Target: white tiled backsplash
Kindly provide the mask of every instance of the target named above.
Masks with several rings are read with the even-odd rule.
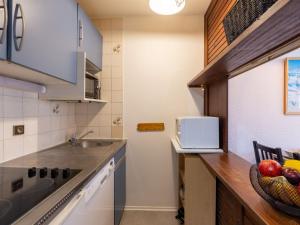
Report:
[[[82,104],[76,104],[75,108],[76,116],[76,123],[78,127],[78,134],[82,134],[92,129],[93,133],[88,136],[88,138],[110,138],[111,136],[111,130],[110,107],[111,103],[102,104],[94,103],[88,104],[84,104],[80,103]]]
[[[38,94],[31,92],[25,92],[17,90],[0,87],[0,162],[6,161],[12,159],[57,145],[64,142],[70,138],[72,134],[76,132],[75,113],[75,104],[71,103],[43,101],[38,99]],[[25,125],[25,131],[24,135],[17,136],[13,136],[13,125]],[[59,104],[58,112],[53,112],[53,109]]]

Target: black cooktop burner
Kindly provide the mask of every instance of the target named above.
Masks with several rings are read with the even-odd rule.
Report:
[[[63,185],[80,172],[80,170],[64,169],[52,168],[54,169],[42,168],[20,168],[0,167],[0,225],[9,225],[15,221]]]

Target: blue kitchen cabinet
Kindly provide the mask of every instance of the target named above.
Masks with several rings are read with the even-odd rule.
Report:
[[[8,59],[12,62],[26,67],[49,75],[73,83],[77,83],[76,75],[77,55],[76,57],[78,35],[77,24],[77,3],[73,0],[10,0],[9,3],[9,10],[11,15],[9,21],[9,32],[8,37],[10,41],[8,48]]]
[[[6,40],[7,34],[7,29],[8,13],[7,4],[7,0],[0,0],[0,59],[5,60],[7,57],[7,38]]]
[[[87,59],[90,61],[97,67],[101,70],[102,68],[102,50],[103,40],[102,36],[93,24],[92,22],[82,9],[81,9],[79,5],[78,6],[78,25],[79,37],[78,44],[79,50],[86,52]]]
[[[114,225],[119,225],[122,218],[126,202],[126,147],[124,147],[114,156],[115,164],[114,185]]]

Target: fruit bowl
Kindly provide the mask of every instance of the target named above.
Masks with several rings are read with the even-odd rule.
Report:
[[[300,217],[300,209],[298,206],[294,205],[290,205],[284,202],[273,197],[270,193],[270,191],[267,192],[266,189],[263,188],[260,183],[262,183],[261,181],[262,177],[258,170],[256,165],[252,165],[250,171],[250,180],[255,191],[264,199],[275,208],[289,215],[293,216]]]

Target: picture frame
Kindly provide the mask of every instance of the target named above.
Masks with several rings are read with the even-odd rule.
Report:
[[[300,57],[295,57],[291,58],[286,58],[285,63],[284,94],[284,114],[287,115],[300,115]]]

